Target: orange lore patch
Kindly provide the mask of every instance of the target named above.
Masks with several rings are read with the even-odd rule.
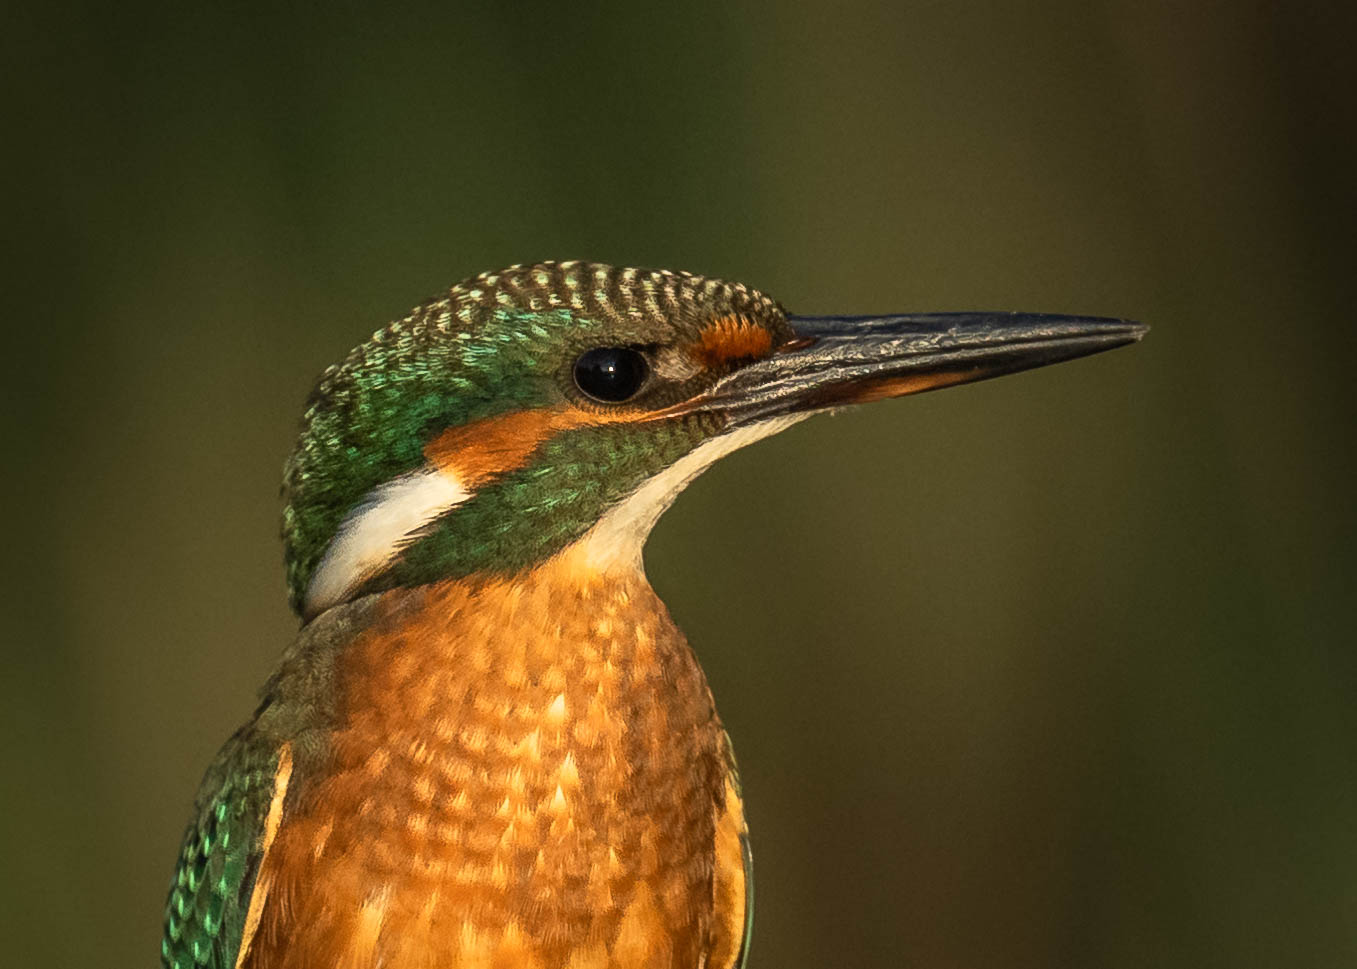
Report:
[[[640,423],[679,415],[687,410],[685,402],[655,411],[591,411],[568,405],[552,408],[535,408],[484,418],[443,432],[426,446],[423,454],[431,464],[457,476],[472,491],[491,478],[521,468],[541,444],[558,432],[588,425],[628,422]],[[756,359],[768,355],[772,348],[772,335],[767,329],[742,316],[727,316],[716,319],[703,328],[689,352],[702,366],[716,368],[734,360]]]
[[[733,360],[756,359],[767,355],[772,347],[772,335],[767,329],[742,316],[727,316],[716,319],[703,328],[696,343],[691,348],[692,355],[705,366],[714,367]]]

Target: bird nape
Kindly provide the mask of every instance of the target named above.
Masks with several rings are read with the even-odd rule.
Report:
[[[746,958],[752,909],[750,857],[736,766],[701,667],[644,576],[641,549],[654,523],[688,482],[722,456],[818,412],[996,376],[1121,346],[1141,338],[1145,327],[1123,320],[1038,314],[976,313],[816,318],[789,316],[775,300],[742,285],[683,273],[550,261],[477,276],[384,328],[324,373],[306,408],[298,444],[285,469],[283,533],[290,598],[305,623],[266,684],[255,716],[229,740],[203,778],[169,894],[162,945],[163,966],[268,969],[325,967],[734,968]]]

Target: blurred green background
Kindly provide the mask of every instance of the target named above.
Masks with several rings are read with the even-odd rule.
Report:
[[[314,375],[381,324],[467,275],[517,261],[571,257],[694,270],[748,281],[802,313],[1001,308],[1133,316],[1155,328],[1143,345],[1056,368],[815,420],[728,460],[700,480],[661,523],[648,550],[650,575],[701,654],[742,762],[759,875],[753,967],[1346,966],[1357,964],[1357,652],[1353,648],[1354,529],[1351,34],[1339,5],[1058,0],[992,4],[869,1],[825,4],[556,5],[548,15],[501,5],[369,9],[353,4],[269,8],[68,4],[7,16],[10,219],[7,425],[13,637],[3,648],[1,951],[8,966],[135,966],[155,963],[163,895],[197,780],[297,627],[284,602],[277,531],[279,472]]]

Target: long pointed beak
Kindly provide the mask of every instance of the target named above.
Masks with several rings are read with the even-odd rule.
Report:
[[[728,375],[709,390],[703,405],[720,409],[735,423],[896,397],[1012,373],[1120,347],[1138,341],[1147,331],[1147,326],[1126,320],[1046,314],[1000,313],[939,313],[877,317],[791,317],[794,338],[772,355]]]

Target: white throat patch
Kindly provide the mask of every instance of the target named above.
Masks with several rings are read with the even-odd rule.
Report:
[[[779,432],[812,415],[803,413],[763,420],[707,440],[663,471],[642,483],[633,493],[611,508],[574,546],[590,567],[603,571],[623,567],[643,572],[642,549],[657,520],[690,482],[721,458],[747,445]]]
[[[376,574],[423,534],[424,530],[453,508],[469,499],[473,494],[454,473],[427,467],[400,476],[375,488],[347,515],[312,575],[303,603],[304,616],[311,617],[345,600],[363,583]]]
[[[303,613],[308,619],[346,600],[369,579],[378,574],[449,511],[470,499],[476,493],[451,471],[424,466],[376,487],[347,515],[313,573],[303,603]],[[604,571],[622,568],[643,572],[642,549],[657,520],[691,481],[721,458],[745,446],[783,430],[811,415],[798,414],[765,420],[707,440],[666,469],[643,482],[634,492],[611,507],[583,537],[566,550],[568,554],[580,554],[589,568]]]

